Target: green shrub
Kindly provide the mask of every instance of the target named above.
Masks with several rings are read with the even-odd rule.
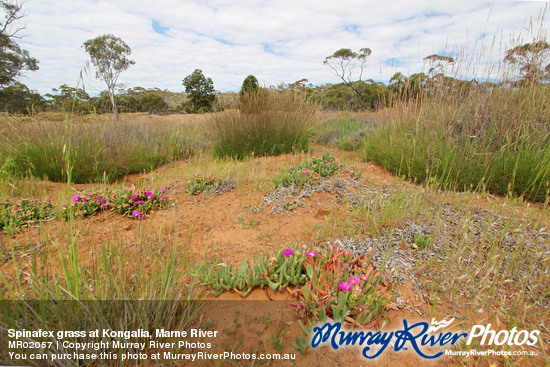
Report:
[[[218,158],[228,157],[237,159],[241,159],[251,156],[273,156],[296,151],[304,151],[308,149],[312,134],[311,123],[317,109],[316,105],[297,94],[289,91],[279,92],[262,89],[255,93],[249,94],[242,100],[239,111],[227,111],[214,117],[214,138],[213,155]]]

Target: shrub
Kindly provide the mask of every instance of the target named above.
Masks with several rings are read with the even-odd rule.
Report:
[[[242,100],[239,111],[227,111],[214,117],[214,140],[213,155],[218,158],[228,157],[237,159],[241,159],[251,156],[270,156],[284,154],[295,151],[306,151],[309,146],[312,131],[311,124],[317,109],[315,104],[307,100],[302,95],[287,91],[279,92],[262,89],[257,92],[249,94]]]

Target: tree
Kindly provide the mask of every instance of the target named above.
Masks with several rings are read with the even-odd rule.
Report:
[[[244,80],[240,91],[240,95],[243,96],[246,94],[248,94],[256,92],[259,88],[259,84],[257,78],[253,75],[248,75]]]
[[[0,88],[12,83],[26,70],[34,71],[38,70],[38,61],[34,58],[30,56],[28,51],[21,48],[14,40],[22,38],[19,34],[25,27],[13,27],[13,23],[20,19],[25,15],[21,13],[22,5],[6,0],[0,1],[0,11],[5,14],[0,22]]]
[[[126,70],[136,62],[127,58],[131,53],[130,47],[121,39],[111,34],[106,34],[84,42],[84,46],[86,51],[90,56],[92,62],[96,68],[96,78],[101,79],[106,83],[110,99],[115,120],[119,120],[117,107],[114,97],[118,79],[122,71]]]
[[[158,112],[166,109],[169,107],[168,105],[161,96],[153,92],[150,92],[141,98],[140,102],[144,109],[150,114]]]
[[[5,112],[12,113],[30,114],[36,111],[39,111],[43,109],[45,105],[45,100],[38,92],[29,90],[25,85],[15,81],[14,83],[0,90],[0,110]]]
[[[185,86],[185,92],[188,94],[193,107],[194,112],[205,111],[210,111],[213,103],[216,97],[213,82],[211,78],[206,78],[200,69],[196,69],[193,73],[185,77],[182,84]]]
[[[353,76],[358,69],[359,73],[357,81],[361,82],[363,73],[367,65],[367,59],[371,54],[372,51],[368,48],[361,48],[358,53],[349,49],[342,48],[324,59],[324,64],[329,66],[335,75],[339,77],[344,83],[346,85],[353,90],[362,108],[367,108],[361,96],[361,91],[354,85]]]
[[[550,54],[550,44],[545,41],[538,41],[533,43],[527,43],[513,48],[507,51],[504,61],[509,62],[511,64],[518,65],[520,73],[521,83],[531,84],[550,79],[550,64],[546,64],[548,57]]]

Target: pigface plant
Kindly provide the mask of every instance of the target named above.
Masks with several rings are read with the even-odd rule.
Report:
[[[276,187],[282,186],[287,187],[293,185],[300,187],[304,185],[307,181],[313,183],[330,176],[337,172],[340,168],[336,161],[335,157],[331,154],[325,152],[321,158],[315,158],[292,166],[281,173],[281,175],[274,180]]]
[[[113,193],[111,199],[112,211],[133,219],[139,220],[146,219],[148,214],[154,209],[165,207],[168,203],[168,199],[166,195],[166,190],[162,190],[155,192],[151,190],[137,189],[132,186],[128,186],[123,190]]]
[[[4,230],[10,234],[19,230],[24,226],[33,224],[42,220],[53,219],[55,216],[55,211],[50,201],[41,202],[37,199],[23,199],[16,201],[0,201],[0,231]]]
[[[70,207],[62,206],[62,217],[67,220],[69,217],[71,210],[75,218],[85,218],[90,217],[99,212],[110,209],[111,201],[110,197],[104,193],[96,192],[92,192],[84,194],[72,196]]]
[[[197,195],[203,192],[212,192],[217,185],[221,183],[221,180],[213,177],[207,176],[195,176],[194,178],[188,181],[186,185],[188,193],[192,195]]]

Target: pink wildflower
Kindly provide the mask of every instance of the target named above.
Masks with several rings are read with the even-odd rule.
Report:
[[[77,195],[75,196],[71,199],[73,202],[76,202],[80,200],[80,196],[79,195]]]
[[[317,254],[317,252],[315,251],[310,251],[306,252],[306,254],[308,257],[315,258]]]
[[[339,285],[340,290],[344,291],[348,291],[352,289],[353,287],[354,286],[350,283],[346,282],[341,282]]]
[[[133,199],[137,199],[138,197],[138,195],[136,194],[132,194],[131,197]]]
[[[166,195],[162,195],[161,200],[167,200],[167,196]]]
[[[349,283],[352,285],[360,285],[362,280],[357,277],[350,277],[350,279]]]
[[[284,250],[283,253],[286,256],[291,256],[293,252],[293,250],[289,248],[289,249]]]
[[[159,193],[166,193],[166,190],[160,190]]]
[[[144,201],[140,200],[135,202],[137,203],[135,204],[140,205],[144,203],[142,202]]]
[[[150,194],[148,197],[150,199],[156,198],[155,197],[155,195]]]
[[[310,172],[307,170],[302,170],[303,175],[304,174],[308,174]]]
[[[148,195],[152,195],[152,192],[149,190],[148,190],[144,192],[146,193],[144,194]]]
[[[131,215],[135,217],[137,217],[141,214],[140,211],[136,210],[132,212]]]

